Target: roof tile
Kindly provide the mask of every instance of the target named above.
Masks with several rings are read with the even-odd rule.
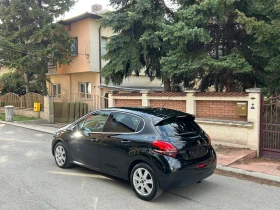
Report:
[[[117,93],[113,94],[113,96],[142,96],[142,94],[140,93]]]
[[[242,92],[197,92],[199,93],[194,93],[194,96],[212,97],[227,97],[238,96],[243,97],[248,96],[248,93]]]
[[[182,96],[186,96],[186,93],[184,92],[151,92],[153,93],[148,93],[148,96],[158,96],[173,97]]]

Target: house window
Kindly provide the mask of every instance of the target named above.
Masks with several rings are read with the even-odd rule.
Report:
[[[101,40],[101,55],[104,56],[107,52],[106,46],[108,41],[108,38],[104,37],[102,37]]]
[[[53,84],[53,96],[60,98],[61,96],[61,85],[59,84]]]
[[[71,47],[71,56],[77,56],[78,54],[78,37],[74,37],[72,40]]]
[[[79,83],[79,91],[81,94],[81,98],[91,98],[91,83],[85,82],[81,82],[83,83]]]

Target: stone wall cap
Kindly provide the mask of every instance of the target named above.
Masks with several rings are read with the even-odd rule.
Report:
[[[183,91],[186,93],[194,93],[201,92],[201,90],[195,89],[187,89]]]
[[[262,91],[262,89],[260,88],[249,88],[251,89],[246,89],[246,92],[251,93],[261,93]]]
[[[210,119],[200,118],[196,118],[195,120],[197,123],[208,124],[225,125],[241,127],[253,128],[254,123],[252,122],[235,121],[227,120],[222,120]]]
[[[10,109],[15,107],[11,105],[7,105],[6,107],[5,105],[5,109]]]
[[[154,91],[148,90],[141,90],[140,93],[145,94],[147,94],[152,92]]]

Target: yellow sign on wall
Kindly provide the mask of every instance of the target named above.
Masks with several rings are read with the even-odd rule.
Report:
[[[34,103],[34,111],[39,112],[40,110],[40,103]]]

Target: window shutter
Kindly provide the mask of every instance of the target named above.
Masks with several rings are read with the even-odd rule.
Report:
[[[60,95],[61,93],[61,84],[57,84],[57,94]]]

